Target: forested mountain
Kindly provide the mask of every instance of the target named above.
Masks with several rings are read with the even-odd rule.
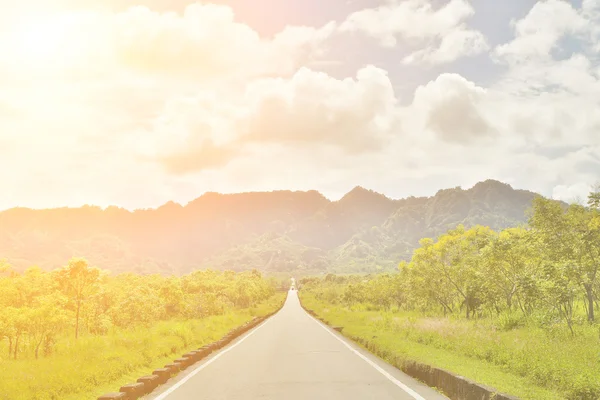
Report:
[[[230,194],[207,193],[184,206],[174,203],[168,203],[156,209],[130,211],[115,207],[104,209],[92,206],[41,210],[15,208],[0,213],[0,257],[19,269],[34,265],[44,268],[55,268],[74,256],[84,256],[94,265],[117,272],[123,271],[181,273],[204,267],[237,270],[257,268],[267,271],[319,272],[323,271],[354,272],[393,268],[403,259],[407,259],[422,237],[434,237],[461,223],[468,227],[479,223],[498,229],[517,225],[526,221],[526,212],[535,196],[532,192],[512,189],[509,185],[489,179],[467,190],[457,188],[440,190],[435,196],[394,200],[383,195],[360,187],[355,188],[338,201],[331,201],[316,191],[301,192],[283,191]]]

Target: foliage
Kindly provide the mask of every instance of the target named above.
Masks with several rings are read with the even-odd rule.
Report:
[[[127,273],[111,276],[108,272],[90,267],[85,259],[75,257],[64,267],[48,272],[34,266],[21,273],[16,272],[6,263],[0,263],[0,372],[0,393],[12,399],[47,399],[82,398],[80,393],[96,390],[99,386],[117,381],[137,369],[151,366],[160,367],[163,358],[217,338],[228,330],[258,314],[263,315],[271,311],[281,303],[282,295],[274,296],[283,283],[273,279],[265,279],[257,269],[243,272],[205,270],[197,271],[181,277]]]
[[[321,311],[333,309],[344,315],[343,320],[351,326],[370,326],[369,337],[385,332],[403,339],[452,353],[484,361],[526,378],[535,385],[551,388],[571,399],[596,399],[600,397],[600,368],[598,339],[599,327],[596,321],[600,283],[598,277],[600,258],[600,210],[575,204],[569,206],[539,197],[534,200],[529,225],[496,232],[487,227],[477,226],[468,229],[460,225],[433,239],[422,239],[410,262],[401,262],[398,273],[369,276],[337,276],[330,274],[322,278],[304,278],[299,281],[303,298],[312,298]],[[352,312],[376,312],[368,315],[375,321],[354,321]],[[593,192],[590,196],[590,205],[597,196]]]
[[[260,272],[254,270],[238,273],[231,271],[220,272],[211,270],[197,271],[182,277],[166,277],[159,275],[140,275],[129,273],[112,276],[106,272],[89,266],[85,259],[75,258],[70,260],[67,266],[48,272],[36,267],[29,268],[23,273],[18,273],[3,262],[0,271],[0,346],[0,362],[59,357],[65,343],[69,343],[69,332],[75,332],[71,339],[76,342],[80,336],[91,337],[114,335],[117,331],[151,327],[160,322],[179,320],[191,320],[227,314],[237,310],[247,309],[272,297],[276,291],[276,281],[263,278]]]
[[[156,322],[147,327],[140,325],[122,328],[113,326],[105,335],[82,335],[77,341],[70,335],[57,335],[55,354],[39,359],[0,360],[0,391],[2,399],[13,400],[68,400],[91,399],[131,382],[170,362],[175,358],[188,351],[219,339],[229,331],[258,315],[266,315],[281,305],[285,293],[279,293],[253,308],[229,310],[222,314],[210,316],[199,319],[172,319]]]
[[[371,351],[400,368],[407,361],[416,361],[447,370],[523,400],[588,400],[597,399],[600,392],[600,367],[597,355],[600,351],[597,327],[586,325],[576,327],[577,335],[573,338],[565,325],[558,325],[552,330],[538,327],[532,324],[523,325],[523,317],[506,315],[513,322],[520,321],[510,329],[500,329],[499,325],[508,321],[501,317],[472,320],[450,316],[429,316],[419,313],[393,309],[387,311],[372,309],[361,304],[351,306],[335,305],[316,298],[313,291],[299,291],[303,303],[331,324],[343,327],[343,334],[361,343]]]

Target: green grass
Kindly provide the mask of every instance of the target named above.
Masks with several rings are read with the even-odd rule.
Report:
[[[65,339],[58,344],[55,355],[42,359],[6,360],[0,361],[0,400],[73,400],[94,399],[106,392],[118,391],[119,387],[125,384],[134,382],[141,376],[149,374],[156,368],[160,368],[186,352],[219,339],[232,329],[257,316],[268,314],[280,306],[286,293],[278,293],[267,301],[255,307],[197,320],[175,321],[162,321],[148,328],[138,328],[127,330],[115,330],[104,336],[92,336],[82,337],[77,340]]]
[[[342,332],[393,364],[400,366],[406,361],[416,361],[448,370],[506,393],[514,395],[524,400],[550,399],[590,400],[600,398],[600,348],[598,326],[579,326],[574,337],[563,326],[548,331],[534,326],[525,326],[512,329],[500,329],[498,321],[483,320],[471,321],[455,318],[426,317],[413,313],[385,311],[370,311],[365,307],[355,307],[351,309],[318,301],[310,293],[300,292],[303,304],[331,324],[345,327]]]

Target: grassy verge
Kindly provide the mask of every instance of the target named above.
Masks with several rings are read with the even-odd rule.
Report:
[[[130,383],[173,360],[185,352],[219,339],[232,329],[257,316],[265,315],[280,307],[285,297],[285,293],[278,293],[269,300],[255,307],[197,320],[175,321],[166,321],[158,323],[149,328],[139,328],[127,330],[115,330],[108,335],[83,337],[76,341],[64,341],[53,356],[37,360],[0,361],[0,400],[71,400],[94,399],[106,392],[117,391],[122,384]]]
[[[310,292],[300,292],[304,306],[314,311],[330,324],[344,327],[343,334],[357,341],[392,364],[399,366],[406,361],[416,361],[444,369],[525,400],[551,399],[597,399],[600,388],[600,345],[597,326],[584,327],[574,338],[566,332],[548,332],[532,327],[525,327],[509,330],[498,330],[488,321],[470,321],[446,318],[432,318],[401,312],[370,311],[356,307],[351,309],[322,302],[314,298]]]

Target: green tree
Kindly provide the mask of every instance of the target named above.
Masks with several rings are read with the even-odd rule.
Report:
[[[593,209],[597,209],[596,210],[600,209],[600,184],[596,184],[592,191],[589,195],[588,198],[588,206]]]
[[[549,277],[556,277],[560,283],[557,287],[570,288],[571,284],[566,284],[565,278],[581,286],[585,295],[588,321],[592,322],[595,318],[595,299],[594,288],[597,284],[600,261],[600,227],[598,210],[574,204],[565,209],[557,202],[539,197],[534,200],[534,212],[530,220],[530,224],[543,243],[543,253],[548,263],[556,265]],[[564,298],[562,295],[556,298]]]
[[[15,322],[16,313],[14,307],[2,307],[0,310],[0,340],[5,338],[8,342],[8,357],[11,357],[13,353],[13,347],[14,339],[16,335]]]
[[[441,236],[435,244],[430,238],[421,242],[422,247],[416,250],[411,261],[411,269],[417,277],[417,281],[426,289],[427,295],[434,298],[443,305],[445,310],[452,312],[453,306],[458,301],[460,308],[465,307],[465,314],[467,318],[475,314],[482,301],[481,297],[483,284],[480,270],[477,265],[481,250],[488,244],[494,233],[490,228],[478,226],[467,230],[461,225]]]
[[[482,252],[482,265],[485,270],[485,280],[487,284],[490,302],[495,303],[497,297],[502,298],[508,310],[512,310],[515,302],[524,315],[528,315],[534,310],[538,296],[536,283],[541,279],[541,255],[532,232],[524,228],[510,228],[499,233]]]
[[[37,306],[32,308],[26,308],[25,314],[28,324],[27,330],[31,337],[35,346],[35,359],[39,358],[39,351],[42,344],[47,343],[52,333],[60,331],[62,327],[66,324],[68,317],[64,309],[65,298],[59,293],[55,293],[37,299]]]
[[[100,269],[89,267],[87,260],[80,258],[74,258],[69,261],[68,265],[64,267],[56,272],[56,279],[63,291],[75,305],[75,337],[79,338],[80,319],[82,308],[86,300],[97,290],[100,277]]]

